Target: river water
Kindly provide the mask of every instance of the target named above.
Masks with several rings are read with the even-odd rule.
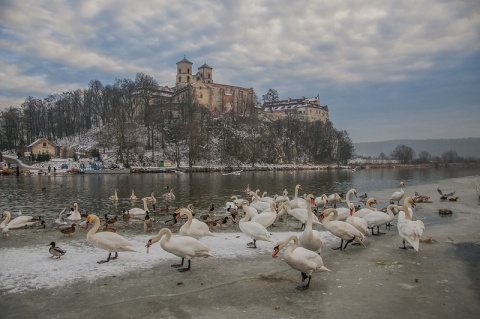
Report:
[[[282,193],[285,188],[289,191],[289,196],[293,197],[295,184],[301,184],[303,189],[300,195],[311,193],[315,195],[345,192],[354,187],[359,194],[370,193],[386,189],[399,190],[399,184],[402,180],[406,186],[405,193],[413,196],[415,185],[437,182],[442,179],[480,175],[480,168],[431,168],[397,169],[367,169],[354,172],[348,170],[272,171],[243,172],[239,175],[224,175],[220,173],[206,173],[176,174],[172,173],[128,174],[24,176],[0,176],[0,209],[10,211],[14,215],[20,211],[25,215],[41,215],[47,222],[57,218],[60,211],[66,207],[68,211],[74,202],[78,203],[80,212],[94,213],[101,216],[107,213],[111,215],[120,215],[123,209],[135,207],[144,208],[140,198],[148,196],[153,192],[157,200],[156,213],[165,212],[166,208],[171,212],[178,207],[184,207],[191,203],[195,206],[197,212],[207,212],[211,205],[215,206],[214,215],[225,216],[225,204],[233,194],[244,198],[247,185],[253,190],[259,189],[271,196]],[[176,199],[167,201],[161,196],[172,188]],[[109,198],[116,188],[119,200],[113,203]],[[135,203],[129,200],[132,190],[139,199]],[[378,199],[380,208],[387,204],[388,198]]]

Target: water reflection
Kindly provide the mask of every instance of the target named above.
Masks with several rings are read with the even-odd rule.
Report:
[[[223,175],[219,173],[163,174],[151,174],[48,176],[38,176],[26,177],[6,176],[0,177],[1,194],[0,203],[1,210],[10,210],[13,214],[20,210],[28,214],[40,214],[54,219],[64,207],[70,208],[77,201],[81,212],[87,211],[102,216],[106,213],[119,215],[124,208],[138,207],[143,208],[143,204],[140,199],[153,193],[157,199],[157,209],[167,206],[174,208],[192,203],[200,210],[207,210],[212,203],[220,210],[233,194],[244,198],[244,191],[248,184],[252,190],[267,191],[269,196],[280,194],[286,188],[292,197],[296,183],[303,186],[300,196],[304,193],[312,193],[316,195],[327,194],[334,192],[345,192],[354,187],[360,193],[366,193],[387,188],[392,189],[399,188],[400,181],[404,181],[408,188],[415,185],[435,182],[440,179],[476,175],[480,175],[480,169],[460,169],[442,168],[440,169],[381,169],[359,170],[355,172],[344,170],[314,171],[278,171],[244,172],[240,175]],[[165,201],[161,196],[172,188],[176,197],[174,201]],[[118,189],[119,202],[113,202],[108,199]],[[133,188],[138,199],[134,204],[129,199]]]

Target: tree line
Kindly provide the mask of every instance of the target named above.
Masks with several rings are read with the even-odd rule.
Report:
[[[469,163],[478,162],[478,159],[471,157],[466,158],[459,156],[455,150],[449,150],[442,153],[441,156],[432,156],[428,151],[420,151],[417,157],[415,152],[412,147],[402,144],[400,144],[391,152],[390,157],[386,156],[383,152],[379,154],[379,159],[386,160],[390,158],[395,159],[399,161],[404,164],[413,163],[429,163],[433,162],[442,163],[460,163],[464,162]]]
[[[52,141],[65,140],[81,137],[95,130],[95,145],[90,154],[100,155],[107,150],[114,149],[118,160],[127,167],[134,163],[155,161],[155,154],[162,153],[164,158],[169,158],[179,165],[184,162],[191,166],[203,163],[214,162],[224,165],[309,163],[313,164],[326,163],[346,164],[354,154],[353,144],[347,132],[335,129],[331,122],[310,122],[302,117],[291,114],[275,120],[256,114],[238,114],[234,112],[215,116],[205,107],[198,104],[194,89],[189,89],[175,103],[158,93],[158,83],[149,75],[138,73],[135,79],[116,79],[113,84],[104,84],[98,80],[91,80],[87,88],[50,95],[43,99],[27,97],[20,108],[10,107],[0,113],[0,149],[23,151],[26,146],[42,136]],[[269,93],[277,91],[270,88]]]

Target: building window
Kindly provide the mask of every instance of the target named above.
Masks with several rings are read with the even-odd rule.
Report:
[[[208,79],[210,79],[210,74],[208,74]]]
[[[181,69],[179,67],[178,72],[180,75],[181,73]]]
[[[187,81],[189,84],[190,80],[190,77],[188,75],[187,77]]]
[[[43,142],[43,147],[46,148],[47,147],[47,143],[45,142]]]
[[[181,77],[179,77],[179,82],[181,82]]]
[[[190,73],[190,71],[191,70],[187,69],[187,73]]]
[[[197,81],[200,81],[200,77],[197,77]]]

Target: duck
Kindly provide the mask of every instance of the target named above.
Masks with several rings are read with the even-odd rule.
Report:
[[[419,194],[416,190],[414,193],[416,195],[412,198],[416,201],[415,202],[421,203],[430,202],[430,197],[428,196]]]
[[[208,236],[216,236],[210,232],[208,225],[203,222],[193,218],[192,212],[186,208],[180,208],[176,210],[176,219],[178,219],[185,215],[187,216],[187,220],[184,225],[183,224],[178,233],[183,236],[189,236],[194,238],[198,240],[203,237]]]
[[[76,224],[72,224],[71,226],[62,228],[59,229],[62,234],[70,236],[74,233],[75,233],[75,230]]]
[[[73,210],[71,214],[67,217],[68,220],[73,221],[80,221],[81,219],[81,214],[80,214],[78,209],[78,205],[75,201],[73,205]]]
[[[9,230],[14,229],[25,227],[33,226],[37,224],[39,220],[34,220],[34,216],[28,216],[22,215],[18,216],[12,220],[11,219],[11,213],[8,211],[4,211],[1,216],[5,218],[0,225],[0,229],[2,229],[7,226],[8,226]]]
[[[252,217],[251,220],[260,224],[266,228],[267,228],[272,225],[275,221],[278,215],[277,213],[276,202],[271,200],[270,204],[270,208],[269,210],[265,210],[262,212]]]
[[[366,201],[368,197],[367,193],[365,193],[363,194],[358,196],[360,200],[360,202],[366,202]]]
[[[129,212],[125,209],[124,208],[122,216],[124,220],[125,221],[126,221],[130,220],[131,216]]]
[[[116,215],[112,218],[111,218],[106,214],[104,215],[105,219],[105,222],[108,224],[114,225],[118,220],[118,216]]]
[[[176,268],[180,272],[190,271],[191,267],[191,260],[196,257],[214,257],[209,247],[195,238],[188,236],[182,236],[172,237],[172,232],[167,228],[162,228],[157,235],[149,239],[148,240],[146,245],[147,249],[147,253],[149,253],[149,247],[153,244],[159,241],[162,249],[178,257],[182,258],[180,264],[173,264],[172,267]],[[185,258],[188,262],[188,267],[183,267]]]
[[[209,209],[210,212],[213,212],[215,209],[215,207],[213,203],[212,203]]]
[[[324,266],[323,259],[319,254],[305,248],[298,246],[299,240],[296,235],[290,235],[278,242],[277,242],[272,254],[272,258],[276,258],[280,250],[284,249],[292,240],[293,242],[285,251],[283,255],[286,263],[292,268],[301,272],[302,282],[304,282],[308,278],[307,284],[297,286],[296,289],[303,291],[309,288],[310,281],[313,273],[318,272],[326,272],[330,270]]]
[[[97,233],[100,226],[100,222],[99,217],[91,213],[87,218],[87,224],[94,223],[94,227],[88,232],[86,237],[88,242],[93,245],[97,247],[108,251],[109,253],[107,260],[98,261],[99,264],[108,262],[112,259],[118,258],[118,252],[137,252],[135,246],[129,241],[120,235],[112,232],[103,232]],[[110,257],[112,253],[116,253],[114,257]]]
[[[136,201],[137,200],[137,196],[134,194],[134,190],[132,188],[132,193],[130,197],[131,202],[132,201]]]
[[[368,199],[366,203],[366,207],[358,210],[356,212],[356,217],[358,217],[362,218],[368,214],[374,211],[376,211],[378,210],[370,205],[377,204],[378,204],[377,200],[374,198],[372,197]]]
[[[394,192],[391,196],[390,201],[394,201],[393,202],[397,201],[397,205],[399,205],[399,201],[403,198],[405,193],[404,190],[405,185],[404,182],[400,182],[400,186],[401,190],[398,192]]]
[[[356,216],[356,212],[355,205],[352,203],[349,204],[350,215],[346,220],[346,222],[352,225],[363,234],[367,236],[369,233],[367,221],[364,219]]]
[[[50,246],[49,251],[49,252],[52,256],[50,257],[53,258],[57,257],[58,260],[61,256],[65,255],[66,252],[67,251],[59,247],[57,247],[55,242],[51,242],[48,246]]]
[[[402,249],[407,249],[405,241],[409,243],[413,249],[418,252],[419,248],[419,244],[420,238],[423,234],[425,227],[422,221],[419,220],[413,221],[406,216],[410,213],[407,211],[402,211],[404,210],[398,212],[398,220],[397,227],[399,234],[402,239],[403,243],[403,247],[399,247]]]
[[[253,238],[253,242],[247,244],[247,248],[257,248],[256,243],[257,240],[273,242],[274,243],[275,241],[271,235],[264,226],[256,222],[250,220],[251,216],[250,215],[250,210],[247,209],[243,218],[239,222],[239,227],[242,232],[249,237]]]
[[[175,196],[173,192],[173,189],[170,189],[170,191],[166,193],[165,193],[161,196],[166,200],[171,200],[175,199]]]
[[[305,228],[300,237],[299,236],[299,241],[302,247],[317,253],[320,254],[323,247],[323,241],[321,236],[319,232],[313,229],[313,216],[312,207],[315,203],[315,199],[313,195],[309,194],[306,199],[308,199],[306,203],[308,215]]]
[[[441,189],[438,186],[437,191],[441,196],[440,199],[443,200],[447,200],[449,196],[450,197],[454,195],[455,195],[455,191],[448,193],[443,193]]]
[[[111,196],[108,198],[112,201],[118,201],[117,190],[118,189],[115,189],[114,193],[115,194]]]
[[[377,236],[381,234],[386,234],[380,232],[379,229],[380,226],[389,224],[395,218],[394,214],[392,210],[394,206],[399,206],[390,204],[387,208],[387,213],[385,213],[381,211],[375,211],[366,215],[362,218],[367,222],[368,227],[371,228],[372,234],[372,236]],[[376,235],[374,232],[374,228],[377,227],[377,231]]]
[[[64,211],[65,213],[66,208],[66,206],[59,214],[58,218],[54,220],[54,223],[58,226],[62,225],[66,225],[67,223],[64,218],[63,215]]]
[[[355,195],[353,196],[357,197],[357,193],[355,189],[351,188],[345,195],[347,207],[336,207],[338,214],[337,220],[345,221],[350,215],[350,203],[351,205],[350,199],[351,195]]]
[[[364,236],[360,231],[350,224],[340,221],[335,220],[338,214],[335,208],[330,208],[321,212],[320,221],[323,221],[324,228],[333,234],[341,239],[340,247],[332,248],[335,250],[345,250],[349,243],[355,240],[363,244]],[[345,246],[342,245],[345,240]]]
[[[457,201],[459,197],[452,197],[447,199],[450,201],[455,202]]]
[[[103,231],[110,232],[116,232],[116,228],[114,226],[107,223],[106,222],[103,226]]]
[[[155,221],[151,218],[150,217],[148,213],[145,215],[144,222],[144,231],[146,232],[150,232],[152,230],[153,226],[153,221]]]

